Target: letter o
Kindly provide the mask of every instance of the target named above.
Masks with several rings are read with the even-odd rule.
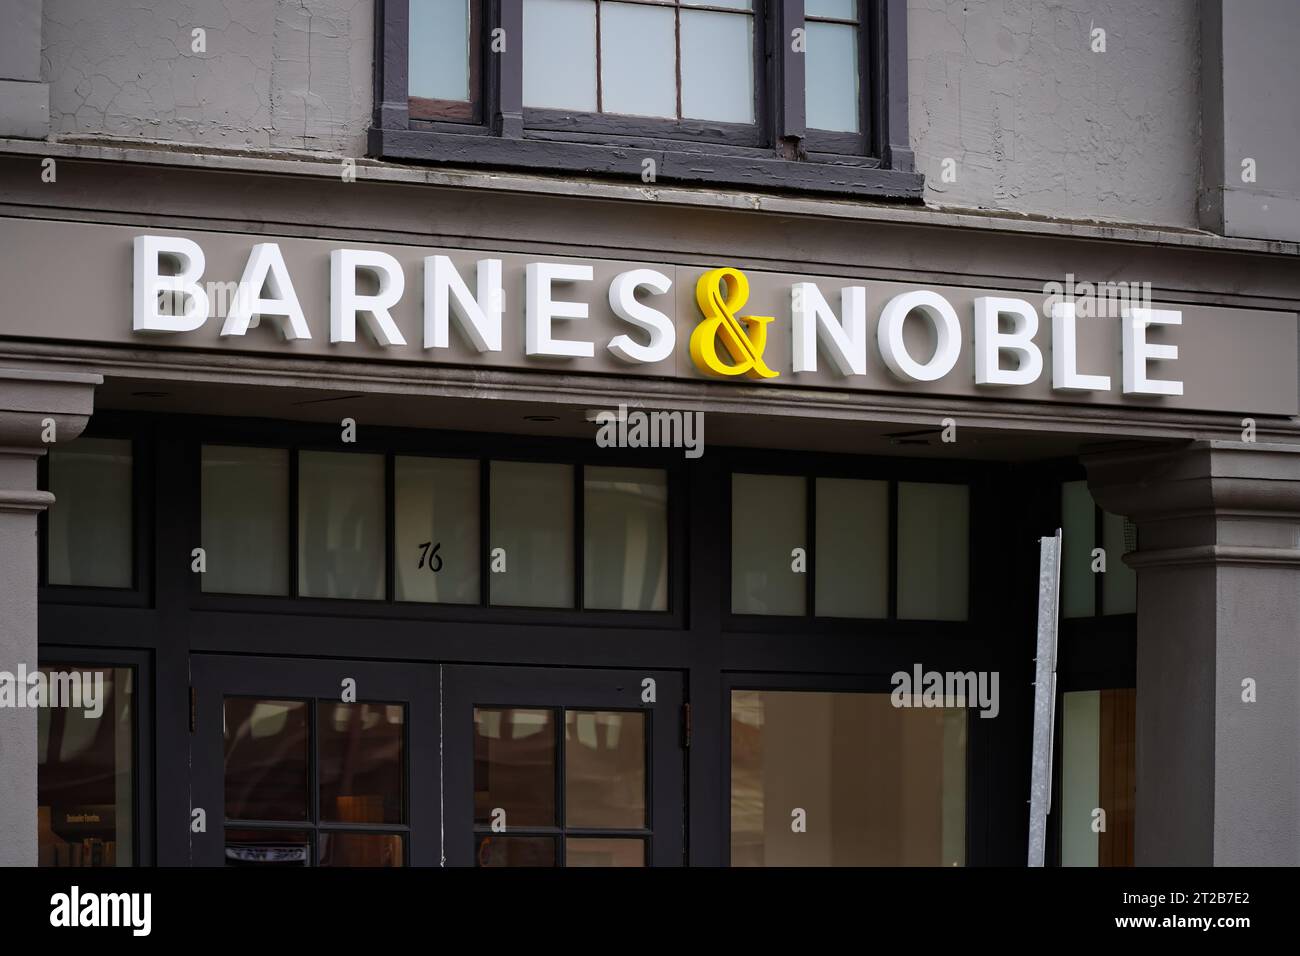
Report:
[[[952,306],[940,294],[927,290],[918,290],[894,296],[883,308],[878,328],[878,341],[883,360],[892,373],[902,381],[934,381],[946,375],[955,367],[960,355],[961,339],[960,323]],[[925,363],[917,362],[907,351],[903,336],[904,321],[912,311],[920,311],[929,319],[937,335],[937,345],[933,356]]]

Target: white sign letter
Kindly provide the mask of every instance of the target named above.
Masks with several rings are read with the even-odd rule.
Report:
[[[460,328],[474,348],[480,353],[501,351],[502,317],[503,310],[502,263],[501,259],[485,259],[477,261],[477,297],[471,297],[468,287],[460,276],[450,258],[444,255],[425,257],[424,320],[424,348],[447,348],[449,344],[449,309],[455,313]]]
[[[407,344],[388,311],[399,300],[404,290],[404,275],[400,264],[392,255],[376,250],[339,249],[331,252],[331,343],[355,342],[357,313],[368,316],[367,325],[376,342],[383,346],[401,346]],[[356,290],[356,278],[359,267],[372,272],[378,277],[379,289],[375,295],[359,294]]]
[[[841,375],[866,375],[867,346],[866,289],[862,286],[845,287],[841,293],[842,320],[838,320],[815,283],[799,282],[794,285],[792,293],[793,337],[793,372],[815,372],[817,368],[817,342],[819,338],[831,361]]]
[[[1052,336],[1053,389],[1061,391],[1110,391],[1110,376],[1085,374],[1077,372],[1077,340],[1075,306],[1074,302],[1060,302],[1053,305],[1052,312],[1053,331]]]
[[[557,340],[552,337],[551,324],[554,319],[587,319],[589,310],[587,303],[557,302],[551,298],[553,282],[592,281],[594,269],[590,266],[561,263],[531,263],[526,266],[526,355],[531,356],[568,357],[594,357],[594,344],[588,341]]]
[[[1122,317],[1123,388],[1124,394],[1139,394],[1181,396],[1183,392],[1183,381],[1152,379],[1147,377],[1147,361],[1153,359],[1178,360],[1178,346],[1165,344],[1151,344],[1146,341],[1146,327],[1155,324],[1178,326],[1182,324],[1181,311],[1159,310],[1136,307],[1125,311]]]
[[[1037,310],[1028,302],[1016,298],[976,297],[974,303],[975,380],[977,385],[1026,385],[1035,382],[1043,370],[1043,361],[1040,349],[1032,342],[1040,324]],[[1013,352],[1017,357],[1017,367],[1013,369],[1001,369],[1000,358],[1002,351]],[[1012,318],[1012,331],[1002,332],[999,319],[1004,315]]]
[[[190,239],[146,235],[134,237],[134,309],[133,330],[147,332],[189,332],[199,329],[207,319],[209,307],[208,296],[198,283],[204,271],[205,261],[201,248]],[[159,303],[162,296],[168,296],[173,302],[181,298],[185,301],[184,312],[178,316],[159,314]],[[160,275],[159,266],[163,256],[178,263],[178,271],[170,275]]]
[[[608,294],[610,308],[616,315],[649,333],[649,343],[641,345],[625,334],[616,335],[608,344],[608,349],[620,360],[630,363],[654,363],[669,358],[675,346],[675,326],[664,313],[648,306],[636,298],[636,288],[644,286],[653,294],[660,295],[669,292],[672,282],[666,275],[652,269],[635,269],[618,275],[611,283]]]
[[[878,340],[883,359],[895,376],[904,381],[932,381],[940,379],[952,370],[959,358],[961,341],[960,323],[951,305],[940,295],[927,289],[897,295],[887,303],[882,312],[878,329]],[[926,364],[918,363],[907,351],[903,335],[904,321],[912,311],[919,311],[929,320],[936,334],[937,342],[934,354]]]
[[[249,328],[257,327],[261,318],[273,318],[281,337],[286,340],[311,339],[310,333],[279,247],[277,243],[259,243],[253,246],[235,295],[233,304],[221,330],[221,336],[245,335]],[[262,289],[269,284],[271,298],[262,298]]]

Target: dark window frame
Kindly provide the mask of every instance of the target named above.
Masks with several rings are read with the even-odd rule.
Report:
[[[861,133],[847,134],[805,129],[804,54],[795,51],[789,37],[804,23],[804,0],[755,0],[755,126],[693,121],[661,120],[523,108],[522,0],[478,0],[477,61],[481,64],[473,109],[431,120],[422,101],[413,112],[407,89],[409,50],[409,0],[381,0],[376,4],[375,101],[368,152],[387,159],[610,176],[642,184],[646,159],[654,161],[654,181],[713,186],[789,190],[917,201],[921,199],[924,177],[916,171],[907,126],[906,0],[859,0]],[[491,53],[492,35],[504,29],[505,50]]]

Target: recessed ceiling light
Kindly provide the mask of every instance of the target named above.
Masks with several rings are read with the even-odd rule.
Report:
[[[550,423],[558,421],[558,416],[548,415],[525,415],[523,419],[530,422],[543,423]]]
[[[137,391],[131,393],[133,397],[150,398],[158,398],[169,397],[171,393],[163,391]]]

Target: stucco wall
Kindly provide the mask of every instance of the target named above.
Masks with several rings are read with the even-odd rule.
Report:
[[[909,120],[918,169],[926,175],[926,201],[945,205],[1006,210],[1059,218],[1120,220],[1195,227],[1199,175],[1200,55],[1199,5],[1195,0],[1141,4],[1112,0],[909,0]],[[1105,52],[1092,51],[1091,29],[1105,29]],[[954,159],[955,182],[943,182],[943,159]]]
[[[52,133],[104,134],[229,147],[313,149],[356,156],[363,154],[371,104],[373,24],[372,0],[45,0],[42,73],[49,82]],[[205,30],[205,52],[193,51],[193,29]]]

